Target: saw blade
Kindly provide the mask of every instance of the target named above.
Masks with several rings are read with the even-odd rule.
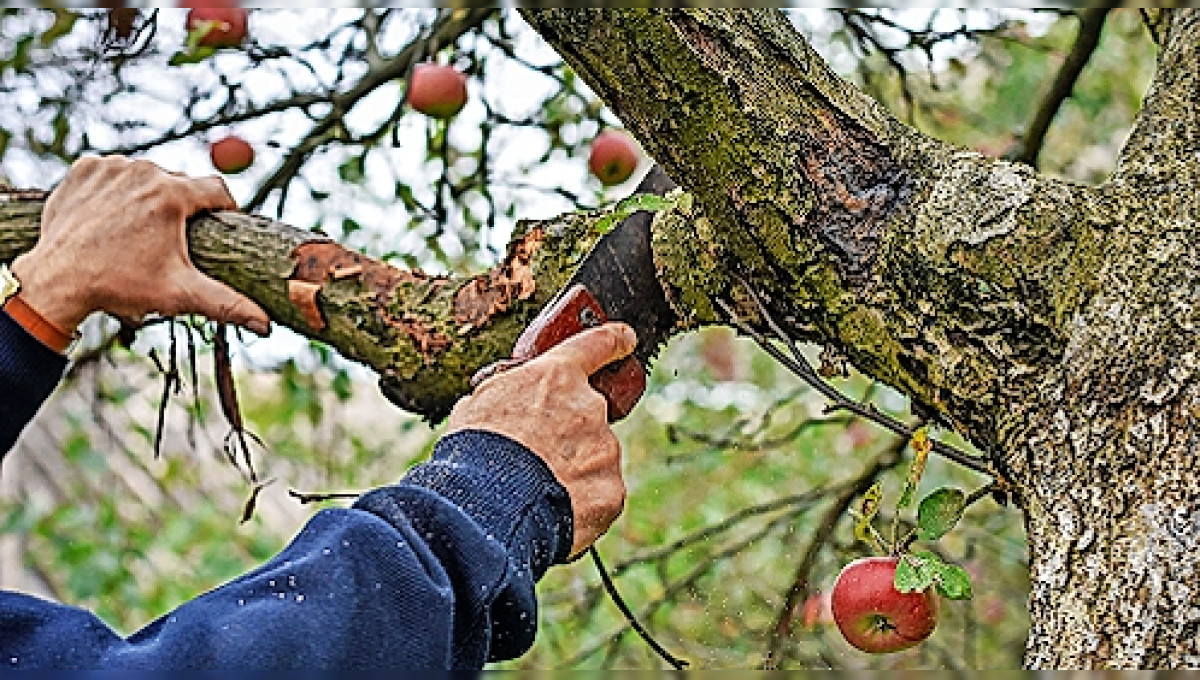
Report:
[[[610,320],[626,322],[633,327],[638,337],[638,343],[633,354],[646,369],[659,349],[671,335],[677,323],[677,316],[667,300],[658,279],[651,248],[651,224],[654,213],[641,211],[632,215],[602,237],[584,259],[564,290],[576,283],[584,284],[604,309]],[[636,192],[663,195],[677,185],[656,165],[637,188]]]

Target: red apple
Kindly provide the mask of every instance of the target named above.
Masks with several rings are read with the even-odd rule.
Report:
[[[590,171],[605,185],[619,184],[627,180],[637,167],[639,160],[639,152],[636,143],[625,133],[614,130],[606,130],[598,135],[593,141],[588,163]]]
[[[227,174],[236,174],[242,172],[251,165],[254,159],[254,151],[250,144],[241,138],[231,134],[213,143],[210,148],[211,159],[214,166],[218,171]]]
[[[422,63],[414,66],[407,92],[407,101],[414,109],[429,116],[440,119],[448,119],[457,114],[464,106],[467,98],[466,76],[450,66],[431,63]]]
[[[909,648],[926,639],[936,627],[937,601],[932,590],[902,594],[893,586],[898,557],[869,557],[857,560],[846,566],[839,575],[832,591],[832,609],[835,622],[848,642],[860,650],[871,653],[889,653]]]
[[[196,43],[202,47],[210,47],[215,49],[240,47],[247,35],[248,25],[248,11],[231,3],[207,2],[205,7],[195,7],[188,12],[186,26],[189,33],[198,30],[203,24],[209,27],[206,33]]]

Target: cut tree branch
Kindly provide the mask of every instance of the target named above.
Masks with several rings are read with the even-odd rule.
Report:
[[[479,367],[508,355],[515,340],[528,321],[570,277],[580,259],[600,235],[597,226],[604,214],[570,214],[555,220],[521,223],[503,262],[481,275],[432,276],[418,270],[401,269],[349,250],[323,236],[260,217],[230,211],[193,218],[187,232],[192,259],[201,270],[260,303],[275,322],[330,345],[346,357],[380,372],[385,394],[403,408],[433,420],[442,418],[461,394],[468,392],[468,379]],[[0,191],[0,261],[8,261],[33,247],[37,240],[45,191]]]

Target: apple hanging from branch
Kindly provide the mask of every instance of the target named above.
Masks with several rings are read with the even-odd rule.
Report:
[[[407,101],[416,110],[431,117],[444,120],[451,118],[461,111],[467,100],[467,77],[453,67],[429,62],[418,64],[413,67],[407,91]]]
[[[196,46],[217,49],[240,47],[248,34],[248,10],[235,5],[227,6],[214,6],[215,3],[207,3],[207,7],[195,7],[187,13],[186,25],[189,35],[196,35]]]
[[[606,130],[597,135],[592,144],[588,163],[590,171],[606,186],[616,185],[626,181],[636,169],[640,159],[640,155],[637,145],[629,135],[617,130]]]
[[[229,135],[211,144],[210,149],[210,155],[213,166],[220,172],[226,174],[237,174],[248,168],[253,162],[255,155],[254,149],[247,141],[235,135]]]
[[[891,653],[909,648],[928,638],[936,628],[938,606],[936,597],[931,588],[918,592],[901,593],[894,584],[899,557],[867,557],[853,561],[841,571],[832,590],[831,603],[835,623],[849,643],[860,650],[871,653]]]
[[[914,455],[893,518],[890,542],[872,525],[882,502],[882,487],[878,482],[868,490],[856,515],[855,536],[886,555],[855,560],[842,569],[833,588],[831,604],[836,625],[850,644],[867,653],[892,653],[912,647],[929,637],[937,627],[938,595],[950,599],[970,599],[972,595],[970,577],[961,566],[946,562],[930,551],[910,552],[911,545],[918,540],[935,541],[953,529],[970,503],[984,495],[991,485],[967,498],[959,489],[943,488],[930,493],[919,503],[915,528],[901,536],[899,519],[902,511],[912,504],[933,445],[923,428],[912,436]]]

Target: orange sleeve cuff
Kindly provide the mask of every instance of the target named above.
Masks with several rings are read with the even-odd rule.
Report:
[[[40,342],[55,352],[63,353],[74,339],[73,335],[65,332],[47,320],[39,313],[22,300],[21,295],[17,294],[12,297],[4,304],[3,309],[15,321]]]

